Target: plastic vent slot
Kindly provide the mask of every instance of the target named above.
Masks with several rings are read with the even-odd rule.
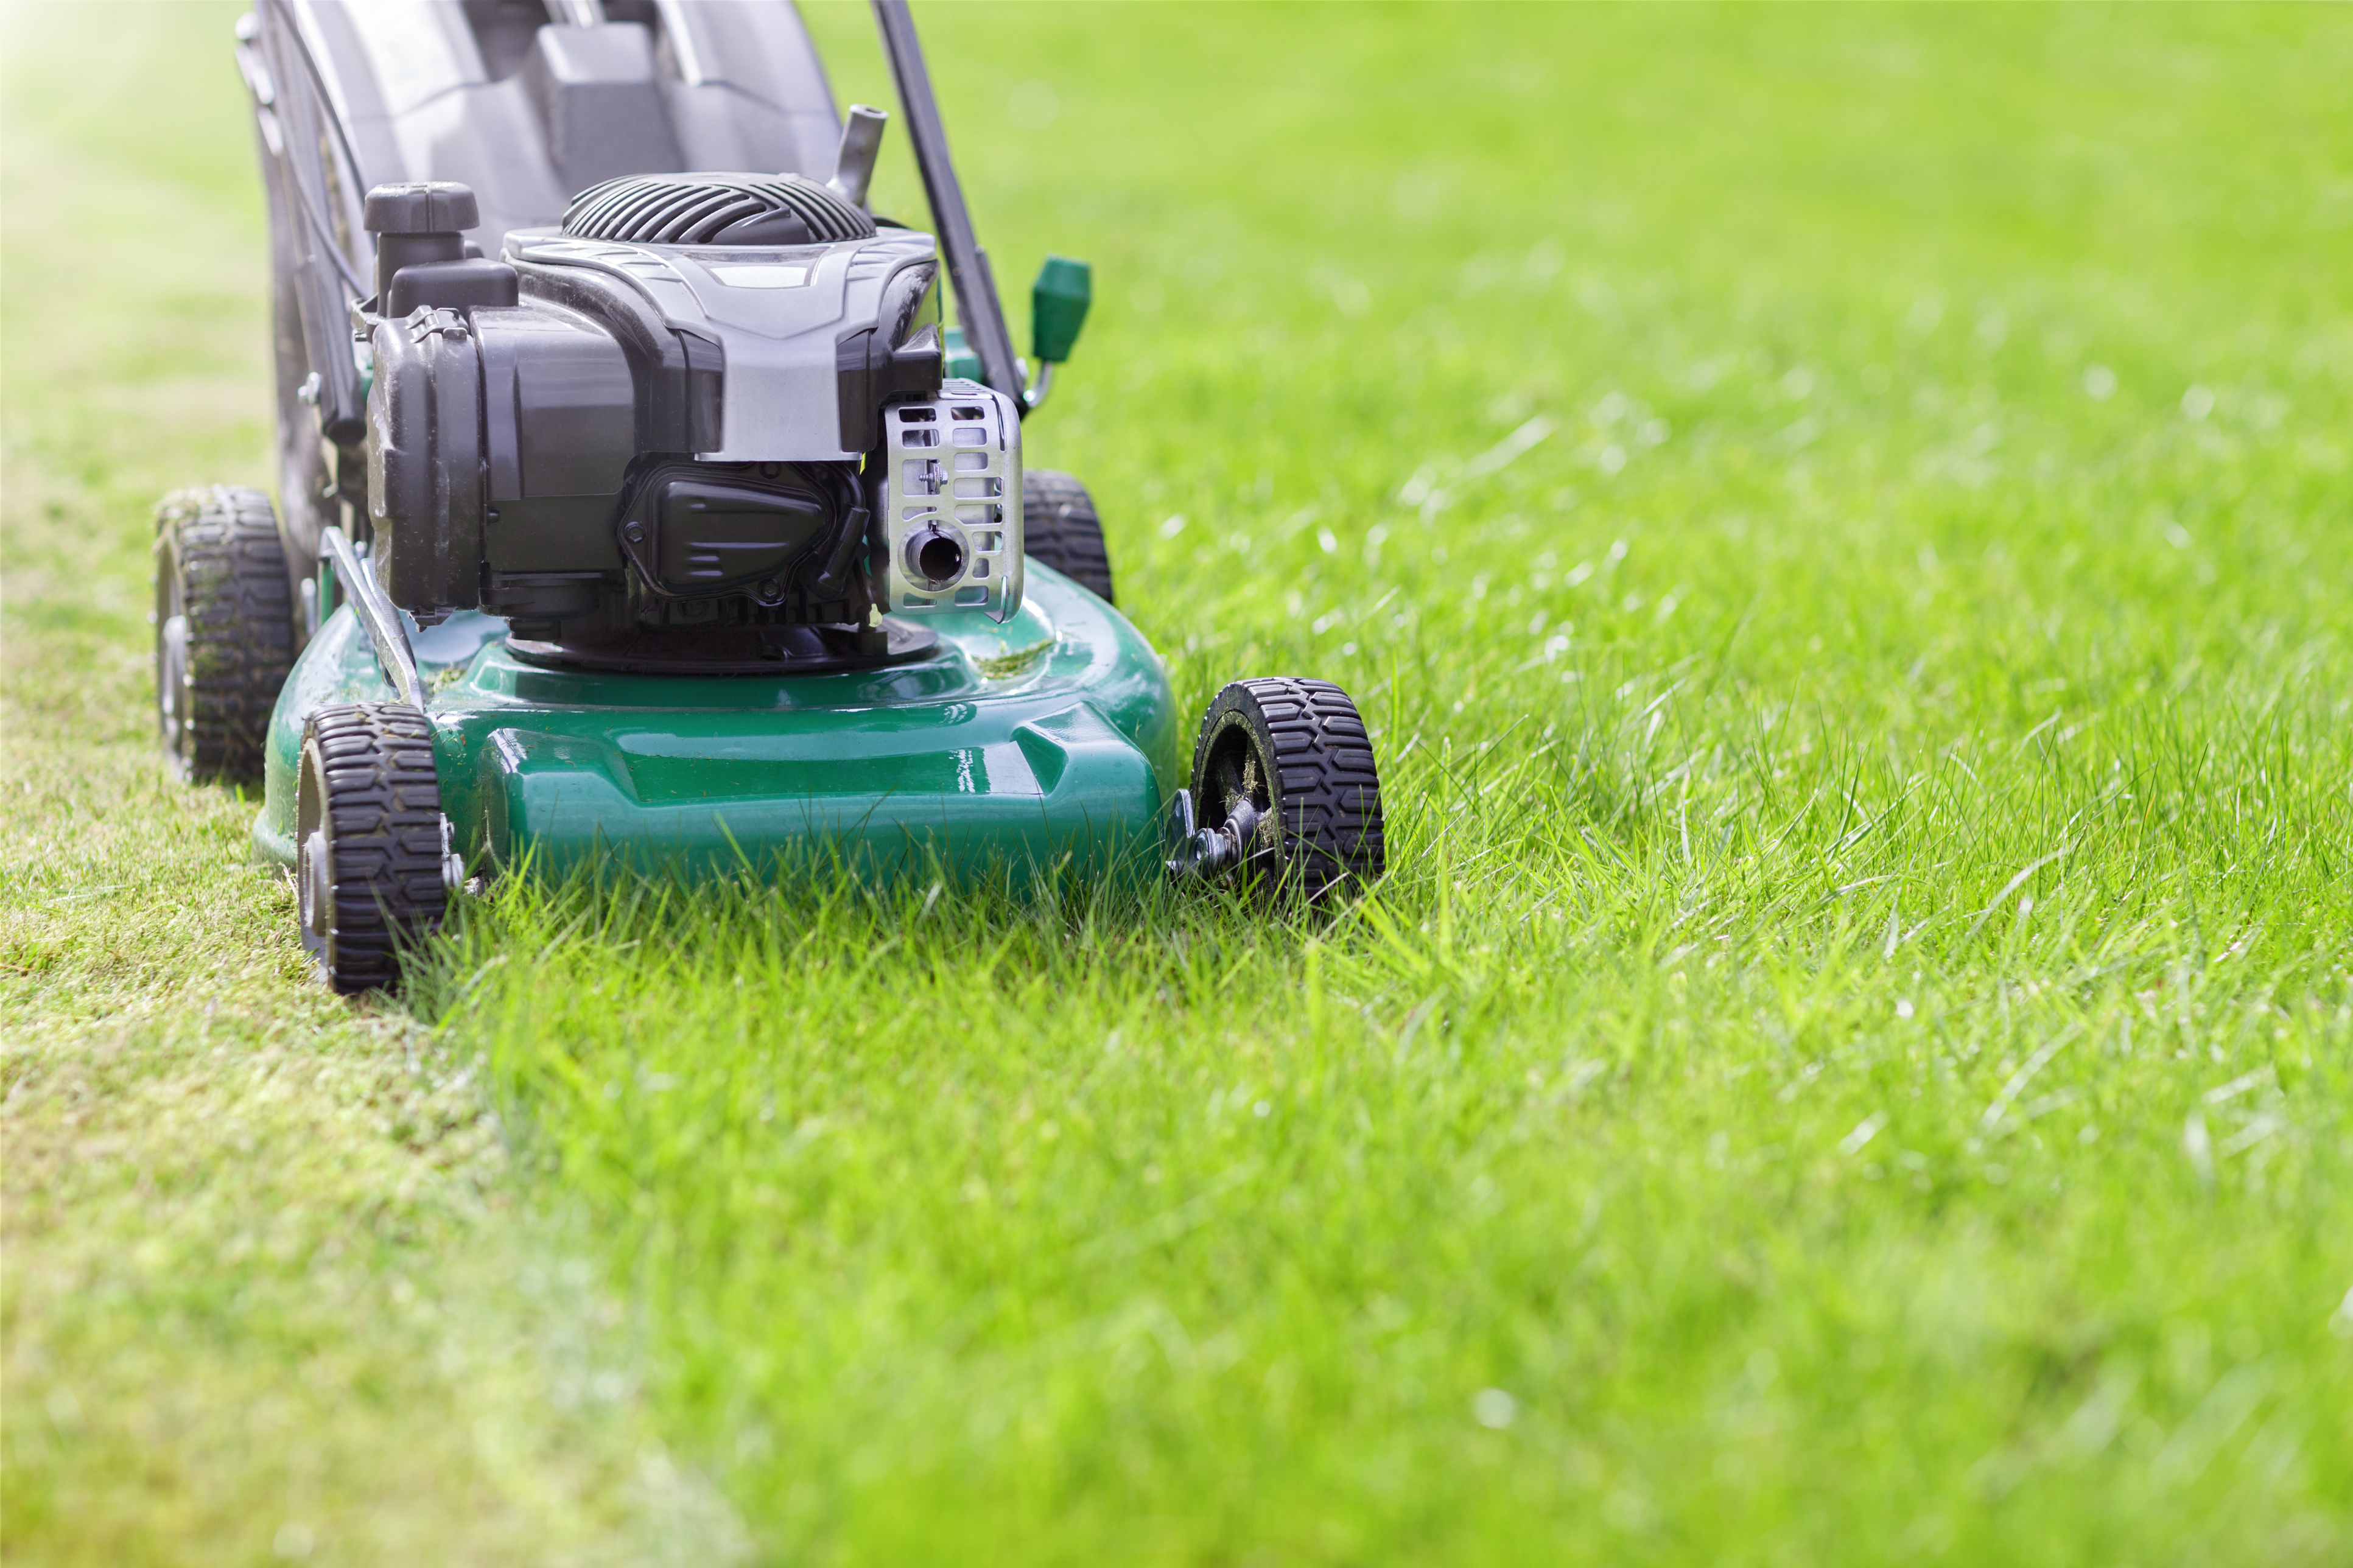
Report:
[[[563,230],[570,237],[610,242],[662,245],[770,246],[835,242],[872,237],[877,233],[873,219],[825,185],[793,174],[772,175],[626,175],[592,187],[575,197],[564,215]]]

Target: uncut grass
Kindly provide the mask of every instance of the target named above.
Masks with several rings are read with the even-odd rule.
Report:
[[[2341,868],[2254,854],[2161,730],[2117,756],[2153,810],[2124,802],[2116,772],[2016,762],[1988,784],[1904,786],[1881,760],[1818,746],[1784,785],[1831,808],[1742,809],[1746,769],[1715,768],[1648,805],[1599,812],[1579,764],[1532,745],[1467,769],[1400,767],[1399,873],[1335,926],[1281,926],[1203,900],[972,900],[638,888],[514,892],[449,958],[447,1026],[483,1042],[519,1132],[613,1224],[612,1261],[656,1335],[671,1411],[776,1540],[825,1540],[850,1555],[1013,1539],[1045,1555],[1261,1548],[1344,1560],[1546,1541],[1662,1554],[1896,1541],[2054,1563],[2096,1554],[2324,1556],[2341,1535],[2348,1358],[2329,1319],[2345,1275],[2346,954]],[[1507,1432],[1478,1426],[1472,1402],[1494,1387],[1517,1403]],[[2319,766],[2300,809],[2333,814]]]
[[[651,1397],[774,1556],[860,1561],[987,1550],[1041,1560],[1478,1561],[1533,1548],[1625,1560],[2329,1561],[2349,1531],[2348,965],[2348,314],[2324,284],[2347,232],[2346,23],[2301,14],[1621,13],[1188,14],[927,14],[966,177],[1010,279],[1045,245],[1097,259],[1103,300],[1029,459],[1082,472],[1105,504],[1124,605],[1170,658],[1188,710],[1234,674],[1303,671],[1346,681],[1376,728],[1391,822],[1391,878],[1335,922],[1267,917],[1209,896],[596,884],[508,888],[464,917],[411,998],[446,1037],[477,1043],[506,1123],[552,1189],[586,1204],[646,1340]],[[828,58],[845,99],[882,91],[848,48]],[[816,11],[827,44],[851,46],[861,18]]]

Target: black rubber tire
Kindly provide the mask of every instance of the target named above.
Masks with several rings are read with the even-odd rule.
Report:
[[[1269,897],[1302,896],[1313,904],[1376,880],[1385,870],[1384,826],[1376,759],[1365,724],[1347,692],[1327,680],[1276,678],[1231,681],[1213,699],[1201,722],[1191,775],[1199,827],[1223,827],[1244,795],[1261,814],[1261,824],[1240,871]]]
[[[334,991],[350,994],[396,984],[406,950],[436,930],[446,914],[451,861],[428,721],[416,706],[395,702],[326,705],[313,713],[305,727],[297,788],[297,880],[302,940]]]
[[[1115,603],[1112,573],[1098,511],[1085,486],[1070,473],[1036,468],[1023,473],[1023,552],[1026,558],[1043,562],[1110,603]]]
[[[218,486],[174,492],[158,506],[154,547],[155,646],[158,720],[168,765],[185,781],[259,784],[262,778],[268,722],[297,652],[290,578],[270,498],[259,489]]]

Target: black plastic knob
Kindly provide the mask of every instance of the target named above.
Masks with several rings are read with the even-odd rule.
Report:
[[[449,182],[417,182],[375,185],[369,190],[364,203],[364,227],[377,236],[376,299],[388,304],[394,275],[407,265],[457,261],[464,258],[463,230],[480,224],[479,206],[474,192],[466,184]]]
[[[385,235],[457,234],[480,225],[479,208],[475,193],[466,184],[451,182],[417,182],[377,185],[368,190],[364,205],[364,226],[368,232]]]

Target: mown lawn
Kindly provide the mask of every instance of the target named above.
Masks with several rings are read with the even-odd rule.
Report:
[[[1185,701],[1245,672],[1323,674],[1348,685],[1378,737],[1392,875],[1336,921],[1272,920],[1213,897],[512,886],[471,907],[403,1005],[345,1008],[303,985],[289,899],[237,864],[248,806],[164,788],[144,752],[146,499],[170,483],[258,468],[264,411],[257,201],[213,21],[145,14],[91,96],[12,77],[8,217],[7,1531],[32,1556],[388,1561],[384,1542],[489,1561],[698,1542],[765,1562],[2339,1562],[2353,1552],[2353,19],[2328,11],[994,9],[924,11],[935,74],[998,274],[1025,279],[1048,247],[1096,264],[1099,303],[1029,460],[1080,472],[1109,516],[1122,605],[1169,656]],[[242,1117],[255,1081],[307,1096],[309,1127],[236,1141],[170,1134],[152,1085]],[[843,98],[888,102],[860,9],[814,12]],[[385,1447],[415,1473],[293,1462],[320,1445],[253,1410],[309,1410],[330,1455]],[[178,1200],[217,1239],[164,1268],[153,1245]]]

